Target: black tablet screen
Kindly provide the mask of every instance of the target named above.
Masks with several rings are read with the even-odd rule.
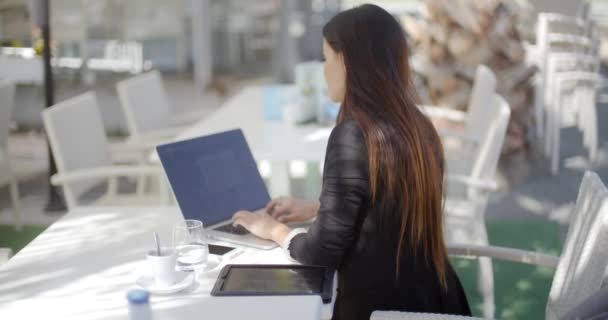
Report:
[[[261,269],[242,267],[232,267],[224,281],[221,291],[226,292],[243,293],[250,292],[260,293],[291,294],[321,294],[323,290],[324,272],[324,268],[293,268]]]

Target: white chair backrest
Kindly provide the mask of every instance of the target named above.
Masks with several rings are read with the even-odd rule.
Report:
[[[503,97],[493,92],[491,103],[484,107],[488,109],[487,116],[483,121],[487,123],[486,130],[480,135],[481,141],[477,149],[472,168],[471,175],[472,179],[487,180],[492,181],[495,177],[496,170],[504,141],[511,113],[510,106]]]
[[[12,115],[14,107],[15,101],[15,84],[11,82],[5,81],[0,81],[0,149],[6,146],[10,129],[10,123],[12,119]]]
[[[42,112],[44,125],[59,174],[97,167],[111,165],[110,151],[104,127],[98,107],[95,94],[91,91],[56,104]],[[75,204],[79,196],[94,186],[104,181],[104,179],[93,179],[89,180],[73,183],[64,186],[64,192],[69,206]]]
[[[546,319],[559,319],[570,309],[598,290],[601,286],[608,261],[608,191],[596,173],[586,172],[582,181],[575,206],[572,213],[570,225],[564,246],[554,277],[546,309]]]
[[[579,6],[576,17],[582,19],[583,21],[587,21],[592,22],[591,11],[591,6],[590,1],[584,0]],[[591,27],[591,23],[586,26]],[[584,31],[588,32],[591,30],[586,30]]]
[[[165,127],[166,122],[171,113],[166,92],[163,86],[161,75],[158,71],[153,71],[125,80],[118,82],[116,86],[121,104],[124,111],[130,133],[134,137],[149,131]]]
[[[496,90],[496,79],[493,71],[484,65],[479,65],[476,70],[475,77],[468,106],[466,122],[465,123],[465,130],[468,135],[475,137],[481,137],[487,130],[487,117],[492,108],[488,108],[493,102],[493,96]]]
[[[595,24],[589,17],[589,11],[583,6],[580,11],[581,16],[569,18],[564,18],[551,13],[539,13],[537,21],[536,32],[536,44],[537,66],[540,72],[544,72],[546,65],[546,61],[547,55],[556,50],[563,50],[584,53],[592,53],[595,49],[594,39],[595,35]]]

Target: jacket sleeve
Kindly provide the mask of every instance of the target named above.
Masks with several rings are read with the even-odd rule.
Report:
[[[335,269],[339,267],[345,255],[354,245],[357,239],[363,213],[369,198],[369,175],[367,150],[362,133],[357,123],[351,120],[345,122],[334,128],[329,138],[326,154],[322,188],[320,199],[320,208],[316,219],[307,233],[300,234],[291,239],[289,250],[291,257],[302,263],[327,266]]]

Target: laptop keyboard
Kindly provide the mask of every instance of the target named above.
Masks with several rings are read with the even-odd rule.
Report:
[[[228,224],[221,226],[214,229],[215,230],[238,235],[244,235],[249,233],[249,231],[245,228],[239,225],[235,226],[231,224]]]

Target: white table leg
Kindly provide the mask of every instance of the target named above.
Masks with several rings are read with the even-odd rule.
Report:
[[[305,189],[306,194],[306,198],[310,200],[314,200],[318,199],[322,185],[322,176],[319,162],[313,161],[315,162],[307,162],[306,191]]]
[[[272,161],[271,164],[271,173],[269,181],[269,191],[271,198],[273,198],[284,195],[290,195],[291,193],[290,183],[289,168],[289,161]]]
[[[0,248],[0,265],[1,265],[7,262],[12,256],[12,250],[9,248]]]

